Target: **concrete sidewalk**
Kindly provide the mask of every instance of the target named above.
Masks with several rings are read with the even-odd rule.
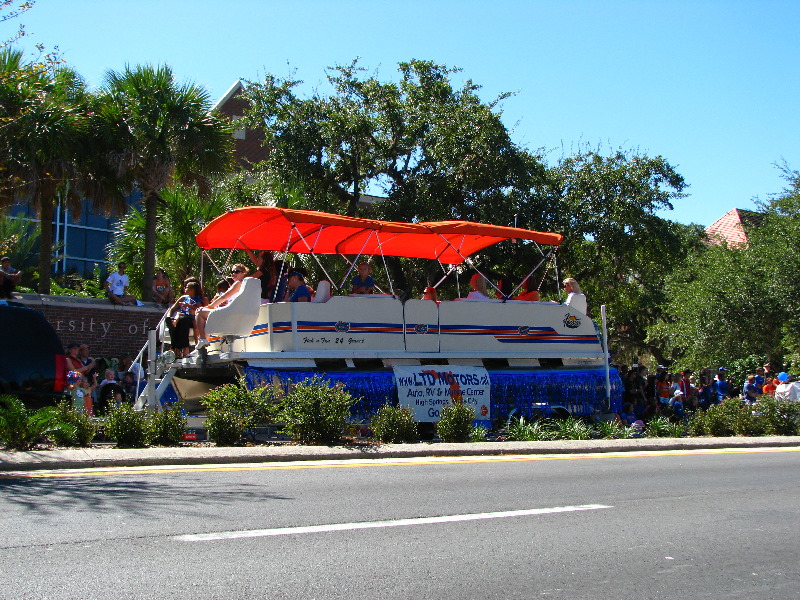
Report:
[[[800,447],[800,436],[768,436],[764,437],[688,438],[648,438],[609,440],[579,440],[536,442],[488,442],[459,444],[431,443],[336,446],[301,446],[286,443],[243,447],[191,447],[128,449],[105,447],[14,452],[6,451],[0,452],[0,472],[108,467],[253,463],[325,460],[333,460],[460,456],[478,456],[629,452],[731,448],[736,449],[759,448]]]

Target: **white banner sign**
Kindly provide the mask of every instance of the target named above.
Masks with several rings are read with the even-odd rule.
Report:
[[[467,406],[473,408],[476,420],[490,420],[490,381],[488,373],[484,367],[462,366],[393,366],[398,390],[399,404],[410,411],[417,422],[439,422],[441,409],[451,404],[453,400],[460,400]]]

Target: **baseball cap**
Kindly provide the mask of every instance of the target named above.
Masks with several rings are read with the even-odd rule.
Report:
[[[784,372],[780,372],[779,374],[778,372],[777,378],[780,382],[784,383],[788,381],[789,377],[788,373]]]

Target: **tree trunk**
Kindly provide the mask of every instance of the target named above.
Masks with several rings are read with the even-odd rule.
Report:
[[[39,273],[38,292],[41,294],[50,294],[51,290],[51,278],[53,243],[53,230],[54,198],[49,196],[40,198],[40,209],[39,214],[41,231],[38,269]]]
[[[143,261],[143,277],[141,285],[142,301],[151,301],[152,292],[151,288],[155,270],[156,240],[157,211],[158,207],[158,197],[157,193],[151,191],[146,194],[144,200],[145,222],[146,226],[145,235],[145,247]]]

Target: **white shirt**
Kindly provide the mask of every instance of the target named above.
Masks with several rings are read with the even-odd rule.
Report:
[[[570,292],[565,303],[565,304],[578,311],[584,314],[587,314],[587,302],[585,294],[581,293]]]
[[[124,295],[126,289],[129,285],[129,279],[127,274],[119,274],[119,272],[112,272],[105,281],[109,284],[109,290],[115,295],[120,296]]]
[[[775,393],[775,400],[796,401],[794,402],[800,401],[800,382],[786,382],[788,383],[783,383],[777,386]]]

